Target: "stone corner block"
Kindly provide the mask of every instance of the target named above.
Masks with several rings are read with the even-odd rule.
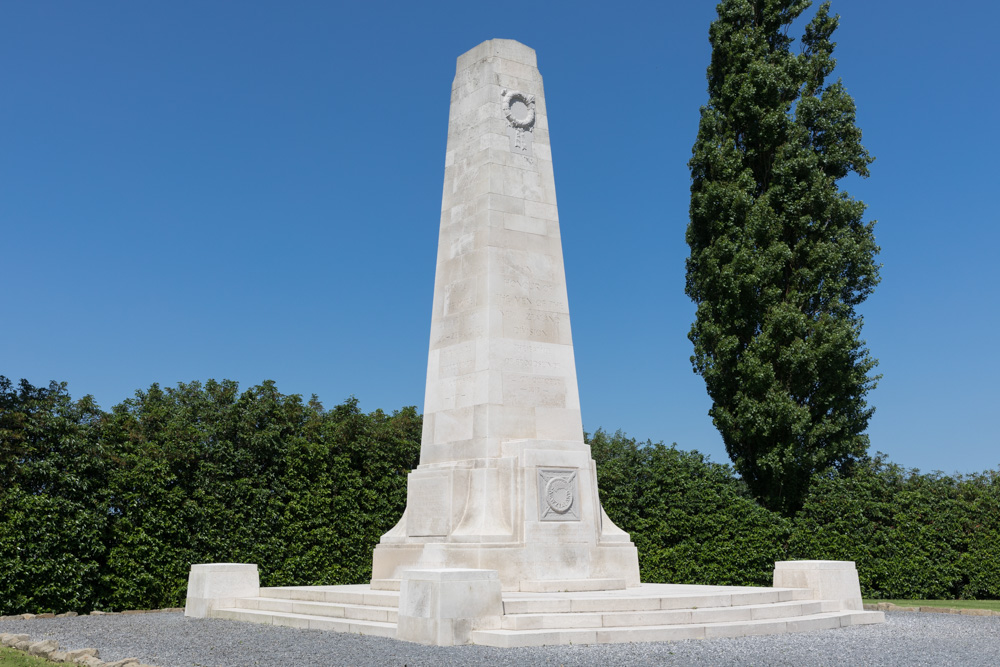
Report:
[[[773,586],[779,588],[802,588],[811,589],[814,600],[829,600],[839,602],[841,610],[864,610],[857,570],[853,561],[800,560],[801,561],[779,561],[775,563]]]
[[[258,597],[260,591],[258,565],[254,564],[221,563],[211,564],[192,564],[189,577],[185,611],[185,616],[201,618],[207,617],[213,609],[234,606],[236,598]]]
[[[448,568],[439,569],[407,570],[402,573],[397,629],[397,639],[429,645],[445,646],[471,643],[471,635],[474,630],[499,629],[503,612],[500,574],[495,570]]]

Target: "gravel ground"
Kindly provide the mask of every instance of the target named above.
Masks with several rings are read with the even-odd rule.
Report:
[[[888,611],[886,624],[787,635],[637,644],[559,646],[516,649],[498,649],[480,646],[430,647],[381,638],[250,624],[216,619],[189,619],[178,613],[166,613],[0,621],[0,632],[27,633],[33,640],[56,639],[63,650],[96,646],[105,662],[131,657],[162,667],[202,667],[395,665],[443,667],[447,665],[550,665],[554,666],[669,665],[780,665],[797,666],[827,665],[841,667],[849,665],[1000,665],[1000,616],[984,617]]]

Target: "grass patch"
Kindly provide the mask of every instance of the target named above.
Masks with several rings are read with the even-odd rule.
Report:
[[[8,647],[0,646],[0,667],[51,667],[51,662]]]
[[[901,606],[913,607],[926,606],[957,609],[983,609],[995,611],[1000,611],[1000,600],[904,600],[882,599],[864,599],[865,604],[873,604],[881,602],[886,602]]]

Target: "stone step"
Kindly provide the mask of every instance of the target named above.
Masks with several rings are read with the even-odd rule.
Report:
[[[639,611],[581,612],[553,613],[515,613],[502,616],[502,629],[513,630],[620,627],[625,626],[660,626],[791,618],[806,615],[818,614],[825,611],[823,601],[790,601],[768,604],[738,606]]]
[[[395,622],[383,622],[312,615],[307,614],[287,613],[239,608],[220,608],[212,611],[211,616],[217,618],[306,629],[341,632],[395,638],[397,626]]]
[[[763,619],[758,620],[621,627],[577,628],[523,630],[502,629],[473,631],[472,640],[475,644],[502,647],[633,642],[674,641],[689,639],[704,639],[798,632],[838,628],[853,625],[884,622],[884,614],[877,612],[840,611],[805,615],[793,618]]]
[[[520,591],[525,592],[580,592],[625,590],[627,580],[619,578],[611,578],[599,579],[593,578],[591,579],[551,580],[525,580],[520,582]]]
[[[300,600],[262,597],[256,598],[242,598],[235,601],[235,608],[282,613],[287,613],[360,620],[396,623],[398,607],[332,602],[304,601]]]
[[[810,591],[803,589],[777,589],[771,588],[757,591],[742,589],[713,593],[658,594],[654,592],[633,592],[633,588],[623,593],[616,591],[603,594],[572,594],[566,595],[505,593],[503,597],[504,614],[541,614],[583,612],[603,613],[621,611],[645,611],[727,607],[771,604],[785,602],[810,600],[812,596]]]
[[[399,602],[399,591],[373,590],[366,584],[359,585],[321,586],[260,587],[260,597],[306,601],[390,607],[398,610]]]

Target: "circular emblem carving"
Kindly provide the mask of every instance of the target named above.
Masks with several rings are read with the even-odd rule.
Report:
[[[508,121],[513,127],[524,130],[532,128],[535,120],[535,113],[534,109],[535,101],[533,95],[526,95],[517,91],[503,90],[503,110]]]
[[[569,481],[564,477],[553,477],[546,485],[546,497],[547,503],[552,510],[558,513],[562,514],[568,511],[572,505],[574,500],[572,487]]]

